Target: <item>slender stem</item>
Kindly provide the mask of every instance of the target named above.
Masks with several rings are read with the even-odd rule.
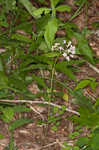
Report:
[[[88,2],[87,0],[85,8],[86,10],[86,27],[88,24]]]
[[[51,84],[49,97],[49,102],[50,103],[52,97],[53,89],[53,84],[55,71],[55,66],[57,61],[57,57],[53,66],[52,66],[51,79]],[[50,115],[50,104],[49,104],[48,111],[48,118]]]
[[[86,1],[84,0],[83,1],[80,6],[76,11],[73,16],[68,20],[71,21],[80,14],[81,11],[80,11],[84,5]]]
[[[56,10],[54,4],[54,0],[50,0],[52,11],[52,17],[56,17]]]
[[[51,80],[51,90],[50,90],[52,94],[53,92],[53,82],[54,80],[55,68],[58,57],[57,59],[56,57],[55,62],[52,69]]]

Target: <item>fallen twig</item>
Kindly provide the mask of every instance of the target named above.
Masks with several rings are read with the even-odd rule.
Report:
[[[45,149],[45,148],[58,144],[61,148],[66,148],[66,146],[63,144],[64,143],[64,141],[62,142],[59,141],[59,139],[56,139],[56,141],[52,143],[49,143],[48,145],[46,145],[41,148],[40,148],[40,150],[42,149]],[[68,143],[68,145],[73,146],[73,144],[70,142]],[[66,140],[65,140],[66,141]]]
[[[91,69],[92,68],[95,72],[99,73],[99,69],[94,66],[88,62],[87,63]]]
[[[57,138],[56,140],[57,144],[59,144],[60,147],[65,148],[66,148],[66,146],[62,144],[64,143],[60,142]]]
[[[33,107],[30,105],[27,106],[31,107],[29,108],[39,115],[42,119],[43,121],[44,119],[44,118],[42,114]]]
[[[0,100],[0,102],[4,102],[13,103],[23,103],[36,104],[41,104],[50,105],[56,107],[60,109],[62,109],[62,106],[56,104],[49,102],[51,103],[43,101],[39,101],[25,100]],[[65,111],[70,112],[79,116],[81,115],[76,111],[72,110],[68,108],[65,109],[67,110]]]
[[[52,142],[54,143],[51,143],[42,147],[43,148],[39,148],[41,149],[39,150],[44,149],[46,148],[54,145],[58,143],[56,142]]]

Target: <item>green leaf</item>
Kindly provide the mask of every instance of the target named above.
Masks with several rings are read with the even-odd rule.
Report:
[[[38,18],[40,18],[42,13],[44,12],[45,15],[49,13],[51,10],[52,9],[46,8],[38,8],[40,9],[36,9],[33,13],[35,17],[36,16]]]
[[[3,63],[2,62],[2,58],[0,56],[0,72],[3,72],[4,70]]]
[[[92,150],[99,150],[99,134],[97,134],[93,136],[91,142],[91,146]]]
[[[5,108],[3,108],[2,112],[3,114],[1,116],[2,120],[7,123],[8,123],[12,120],[14,115],[14,111],[13,108],[9,107]]]
[[[29,71],[35,69],[48,69],[48,65],[43,64],[45,65],[41,64],[35,64],[37,65],[33,64],[35,65],[31,65],[28,67],[23,68],[19,71],[24,71],[22,72],[27,71]]]
[[[46,83],[45,85],[44,79],[43,79],[40,77],[33,75],[32,74],[33,80],[35,80],[39,86],[43,88],[47,88]]]
[[[97,81],[96,80],[96,78],[92,77],[87,78],[93,82]]]
[[[45,0],[36,0],[39,2],[44,5],[48,5],[48,2]]]
[[[42,30],[43,32],[45,28],[48,23],[48,22],[50,19],[50,14],[49,14],[45,16],[43,16],[36,21],[36,26],[38,33],[41,33]],[[38,37],[38,39],[39,41],[40,37]],[[40,45],[41,43],[43,41],[40,41]],[[43,42],[45,42],[44,40]],[[37,41],[37,42],[38,42],[38,41]]]
[[[77,140],[76,144],[80,147],[84,147],[82,146],[88,145],[89,141],[88,137],[81,137]]]
[[[56,6],[59,2],[61,0],[52,0],[54,7],[56,7]]]
[[[24,35],[23,34],[15,33],[16,34],[12,34],[11,38],[13,39],[17,39],[16,40],[28,43],[31,43],[33,41],[31,39]]]
[[[13,74],[12,76],[9,76],[9,86],[18,90],[21,92],[27,91],[26,90],[27,88],[25,83],[24,79],[23,79],[19,76],[16,74],[17,75]]]
[[[74,138],[80,135],[80,133],[76,131],[74,132],[69,134],[69,138],[75,139]]]
[[[37,17],[34,15],[34,12],[36,9],[29,0],[20,0],[20,3],[24,4],[23,5],[27,10],[30,14],[31,15],[35,18]]]
[[[4,137],[0,132],[0,139],[3,139]]]
[[[67,75],[69,78],[75,81],[76,81],[76,78],[71,69],[70,69],[66,67],[63,69],[65,70],[61,69],[60,70],[60,71]]]
[[[57,128],[57,125],[56,127],[55,125],[51,127],[51,130],[55,131],[59,130]]]
[[[1,89],[5,87],[2,86],[7,86],[8,83],[8,79],[4,72],[1,72],[0,70],[0,87]]]
[[[4,72],[0,72],[0,90],[4,89],[8,89],[8,79]],[[2,97],[4,95],[5,98],[5,94],[1,93],[3,94]]]
[[[15,121],[11,124],[10,123],[9,130],[12,131],[13,131],[17,128],[20,128],[18,127],[25,125],[23,124],[27,124],[34,121],[30,119],[20,119]]]
[[[89,80],[82,80],[82,82],[81,80],[79,84],[78,82],[78,84],[74,90],[82,89],[89,85],[91,81]]]
[[[63,12],[65,11],[70,12],[71,11],[71,7],[67,5],[61,5],[57,7],[56,10],[56,11]]]
[[[10,136],[9,149],[10,150],[15,150],[14,142],[13,131]]]
[[[96,127],[93,132],[95,134],[99,134],[99,127]]]
[[[67,68],[66,63],[67,62],[62,61],[64,62],[61,62],[57,64],[56,65],[56,70],[59,70],[57,71],[62,72],[66,75],[71,79],[75,81],[76,81],[76,78],[74,74],[73,74],[71,69]]]
[[[50,1],[51,3],[52,15],[52,17],[56,17],[56,11],[55,7],[58,2],[58,0],[52,0]]]
[[[90,99],[86,98],[83,94],[83,90],[81,89],[74,91],[69,88],[68,90],[70,95],[74,97],[75,97],[76,104],[77,104],[82,107],[84,107],[88,110],[92,110],[91,111],[93,110],[93,106]]]
[[[98,84],[97,82],[90,82],[90,86],[93,91],[95,90]]]
[[[53,109],[53,113],[58,113],[59,112],[59,108],[58,107],[54,107]]]
[[[67,103],[68,101],[68,94],[65,92],[63,96],[63,98]]]
[[[34,56],[35,61],[38,62],[42,63],[43,64],[41,65],[46,64],[52,65],[53,63],[53,62],[50,58],[46,57],[43,55],[41,56]]]
[[[86,40],[84,35],[82,34],[80,34],[76,32],[75,31],[74,36],[77,40],[78,42],[77,46],[79,50],[80,54],[84,55],[87,60],[94,64],[93,55],[92,49],[91,48],[88,44],[88,41]]]
[[[65,105],[61,105],[63,106],[61,107],[63,112],[66,111],[66,106]]]
[[[81,116],[77,119],[80,124],[85,125],[91,128],[96,127],[98,124],[99,126],[99,113],[93,113],[87,109],[85,109],[84,107],[79,109],[80,115]]]
[[[0,26],[6,27],[6,29],[9,25],[7,21],[7,19],[4,13],[4,11],[1,11],[0,14]]]
[[[98,29],[99,29],[99,22],[96,22],[92,23],[92,26]]]
[[[46,42],[48,46],[48,48],[51,48],[53,41],[55,37],[56,32],[58,28],[58,23],[56,18],[54,18],[50,20],[47,25],[45,30],[44,37]]]
[[[14,112],[20,113],[24,112],[28,112],[32,110],[31,109],[26,107],[27,106],[18,105],[20,106],[14,106],[13,108]]]
[[[61,54],[58,52],[51,52],[44,54],[44,56],[54,58],[52,57],[57,57]]]
[[[78,146],[74,146],[73,149],[74,150],[80,150]]]

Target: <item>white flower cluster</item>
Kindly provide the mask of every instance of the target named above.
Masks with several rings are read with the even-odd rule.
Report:
[[[63,40],[63,44],[62,47],[60,43],[55,43],[52,47],[52,51],[58,51],[59,50],[62,55],[63,57],[64,55],[64,58],[68,61],[70,61],[70,58],[74,58],[76,52],[75,51],[75,46],[73,46],[71,41],[67,42],[65,41],[67,40]]]

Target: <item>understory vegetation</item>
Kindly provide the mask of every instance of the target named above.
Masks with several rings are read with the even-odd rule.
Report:
[[[96,97],[89,93],[94,93],[99,86],[99,78],[96,77],[90,74],[88,68],[98,76],[99,70],[97,66],[99,63],[99,55],[97,56],[89,43],[90,38],[93,34],[99,37],[99,21],[92,22],[91,29],[88,25],[88,10],[91,4],[91,0],[73,0],[71,6],[68,2],[68,0],[0,0],[0,123],[7,124],[9,135],[9,143],[5,146],[3,150],[17,150],[18,148],[14,141],[14,131],[24,125],[35,122],[33,118],[28,116],[29,112],[38,116],[36,120],[37,126],[45,126],[47,135],[51,131],[56,134],[60,129],[62,120],[72,123],[71,132],[66,136],[68,140],[64,140],[62,143],[57,139],[55,139],[55,144],[59,145],[59,149],[55,150],[99,150],[99,93]],[[85,16],[85,23],[81,29],[75,22],[75,19],[83,12]],[[4,138],[1,127],[0,132],[0,141]],[[81,77],[85,71],[88,75]],[[87,69],[83,71],[83,67],[87,67]],[[22,116],[26,112],[27,117]],[[53,149],[50,146],[49,144],[49,149]],[[71,145],[69,141],[73,141]],[[84,129],[86,129],[86,135],[85,133]],[[78,73],[80,77],[77,77]],[[67,127],[67,124],[63,125]]]

